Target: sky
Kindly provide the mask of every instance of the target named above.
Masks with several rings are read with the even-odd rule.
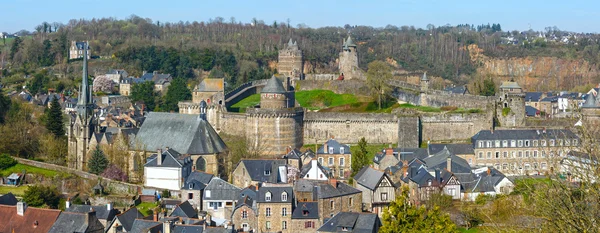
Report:
[[[227,22],[234,16],[237,22],[250,23],[254,17],[271,25],[274,21],[285,22],[289,19],[292,26],[303,24],[313,28],[326,26],[363,25],[377,27],[384,27],[388,25],[402,26],[406,25],[424,28],[429,24],[437,26],[443,25],[500,23],[503,30],[532,30],[540,31],[549,26],[556,26],[562,30],[577,32],[600,32],[600,1],[596,0],[583,1],[579,0],[562,1],[552,0],[505,0],[501,1],[471,0],[375,0],[365,1],[347,0],[343,1],[333,0],[301,0],[297,1],[253,0],[176,0],[168,1],[144,0],[0,0],[0,32],[14,32],[24,29],[30,31],[43,22],[61,22],[66,24],[70,19],[86,19],[112,17],[119,19],[125,19],[134,14],[141,17],[163,22],[208,21],[217,17],[223,17]]]

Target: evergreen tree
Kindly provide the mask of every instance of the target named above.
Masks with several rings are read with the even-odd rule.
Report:
[[[156,105],[156,101],[155,99],[157,95],[155,91],[154,90],[154,83],[150,81],[147,81],[147,82],[135,84],[131,86],[131,95],[130,97],[133,102],[138,101],[143,101],[147,108],[148,109],[154,109]]]
[[[483,83],[483,87],[481,91],[481,95],[486,96],[494,96],[496,92],[495,88],[496,90],[495,84],[491,78],[487,79],[485,79]]]
[[[370,161],[368,156],[367,143],[364,137],[363,137],[359,140],[358,145],[358,149],[352,153],[352,175],[350,176],[353,176],[365,166],[370,164]]]
[[[7,113],[10,108],[11,102],[10,98],[2,92],[2,89],[0,89],[0,125],[5,123],[5,117]]]
[[[165,96],[164,103],[161,108],[164,111],[171,112],[169,111],[179,112],[178,105],[179,101],[187,100],[191,100],[192,95],[190,90],[187,86],[186,81],[182,78],[175,78],[171,83],[168,88],[167,92]]]
[[[408,189],[405,188],[395,201],[391,203],[388,209],[383,214],[382,221],[382,226],[378,231],[384,233],[407,232],[441,232],[448,233],[459,232],[455,224],[451,220],[449,215],[441,211],[439,207],[434,207],[431,209],[427,209],[424,205],[418,206],[410,203],[408,197]]]
[[[109,164],[109,162],[104,153],[100,148],[99,145],[97,145],[90,158],[88,162],[88,171],[91,173],[99,175],[105,171]]]
[[[22,41],[20,37],[16,37],[13,42],[10,51],[9,56],[10,60],[14,60],[13,59],[15,55],[19,50],[20,44],[21,46],[21,41]]]
[[[63,118],[62,110],[58,100],[58,98],[53,98],[50,108],[47,112],[46,119],[46,128],[53,134],[57,137],[60,137],[65,135],[65,128]]]

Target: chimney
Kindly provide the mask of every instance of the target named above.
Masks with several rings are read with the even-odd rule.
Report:
[[[112,203],[108,202],[110,203],[107,203],[106,207],[107,205],[107,211],[111,211],[112,209]]]
[[[409,177],[413,177],[417,175],[417,167],[415,166],[411,166],[410,168],[410,172],[411,176]]]
[[[324,145],[324,149],[323,153],[326,154],[328,153],[328,149],[327,142],[325,142]]]
[[[18,202],[17,205],[17,214],[20,216],[24,216],[25,210],[26,212],[27,204],[24,202]]]
[[[157,165],[162,165],[162,149],[159,148],[157,151]]]
[[[447,159],[447,170],[450,172],[452,172],[451,167],[452,160],[451,156],[448,156]]]
[[[66,200],[65,205],[65,207],[66,209],[70,208],[70,203],[71,205],[70,201],[70,197]]]
[[[385,155],[393,155],[393,148],[389,147],[391,148],[386,148],[385,153]]]
[[[292,149],[288,146],[286,149],[286,154],[289,154],[291,150]]]
[[[490,176],[491,174],[491,169],[489,166],[487,170],[487,175]]]
[[[163,222],[163,231],[161,232],[166,233],[171,233],[171,223],[170,221],[167,221]]]
[[[337,179],[333,178],[332,178],[330,179],[329,180],[330,184],[335,188],[337,188]]]
[[[159,218],[158,212],[154,212],[156,213],[153,213],[153,221],[158,221],[158,216]]]
[[[436,181],[441,182],[440,175],[440,170],[439,168],[435,168],[435,177]]]
[[[96,217],[96,211],[92,208],[89,209],[91,210],[87,213],[87,217],[85,219],[85,225],[91,225],[89,224],[94,222],[93,221],[92,219]]]
[[[318,201],[318,195],[319,187],[315,185],[313,188],[313,198],[312,196],[313,200],[311,201]]]

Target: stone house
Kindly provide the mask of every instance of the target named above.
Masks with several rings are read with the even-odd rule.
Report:
[[[354,187],[362,191],[362,210],[365,211],[376,213],[381,216],[385,207],[387,207],[391,202],[395,200],[395,194],[396,188],[391,178],[385,173],[365,165],[355,176],[354,179],[355,180]]]
[[[183,155],[176,151],[167,147],[164,153],[160,148],[156,154],[152,155],[148,158],[148,162],[144,166],[144,186],[172,190],[180,190],[183,186],[183,182],[192,171],[192,160],[189,156]]]
[[[436,170],[435,173],[435,177],[440,183],[441,188],[442,186],[442,193],[444,194],[452,197],[452,199],[459,200],[461,199],[461,192],[462,188],[461,183],[458,178],[453,174],[455,173],[450,172],[446,169],[442,169],[444,170]]]
[[[340,212],[332,218],[325,222],[322,226],[318,228],[317,232],[346,232],[377,233],[381,226],[381,222],[377,214],[368,213],[348,212]]]
[[[132,207],[123,213],[116,215],[111,222],[107,224],[106,231],[106,233],[131,232],[132,227],[134,220],[144,218],[144,215],[140,212],[138,211],[136,207]]]
[[[286,153],[283,157],[283,159],[286,159],[286,163],[289,165],[299,169],[303,168],[302,158],[302,152],[298,149],[296,148],[292,149],[288,148],[288,153]]]
[[[474,166],[476,161],[474,150],[472,144],[429,144],[427,149],[429,154],[433,155],[441,151],[446,147],[449,152],[467,161],[467,162],[470,166]]]
[[[416,158],[423,159],[429,156],[428,150],[423,148],[386,148],[376,154],[373,160],[373,165],[375,169],[384,170],[392,166],[396,165],[402,161],[410,161]]]
[[[0,232],[21,232],[44,233],[49,231],[61,213],[60,210],[29,207],[23,202],[19,202],[15,205],[0,205]]]
[[[93,208],[89,209],[87,213],[67,212],[61,212],[60,214],[48,232],[51,233],[76,232],[89,233],[103,233],[105,229],[101,222],[100,222],[96,216],[96,212]]]
[[[74,59],[83,58],[84,56],[84,52],[86,46],[87,48],[87,50],[90,51],[89,42],[83,42],[75,41],[71,41],[71,45],[69,49],[69,59]],[[87,59],[89,59],[91,58],[91,54],[89,51],[87,54]]]
[[[312,159],[311,162],[304,166],[303,166],[299,176],[300,179],[313,180],[318,180],[325,181],[332,177],[329,170],[321,165],[316,159]]]
[[[309,202],[318,202],[318,210],[320,219],[329,218],[338,213],[343,211],[360,212],[362,209],[362,192],[359,190],[345,183],[333,179],[323,182],[324,181],[307,180],[299,179],[294,185],[294,191],[298,201]]]
[[[351,171],[351,153],[349,145],[338,143],[335,139],[331,138],[320,147],[317,152],[317,159],[320,164],[328,168],[331,172],[333,177],[341,179],[348,179],[350,175]]]
[[[439,182],[436,181],[435,177],[430,174],[427,169],[422,167],[418,168],[412,165],[408,170],[408,176],[403,177],[403,184],[408,186],[409,194],[409,200],[413,203],[418,205],[426,201],[430,198],[432,194],[439,192]]]
[[[318,227],[322,225],[322,221],[319,217],[318,206],[318,202],[297,202],[297,206],[294,209],[292,215],[292,232],[304,232],[308,233],[311,232],[315,232]]]
[[[499,171],[495,169],[490,167],[491,168],[483,168],[475,170],[470,176],[459,176],[461,183],[462,188],[461,199],[471,201],[475,201],[478,195],[489,195],[494,196],[498,194],[508,194],[513,191],[514,187],[514,183],[511,181],[503,174]]]
[[[112,204],[110,203],[106,205],[102,206],[80,205],[71,205],[69,200],[67,199],[65,212],[82,213],[88,213],[92,208],[96,213],[96,217],[104,227],[108,227],[110,223],[120,211],[114,208]]]
[[[196,209],[202,209],[202,194],[204,193],[204,189],[212,179],[214,175],[198,171],[192,171],[185,180],[183,187],[181,187],[181,202],[187,201]]]
[[[256,199],[257,195],[256,192],[249,189],[244,189],[241,193],[240,197],[235,208],[232,212],[231,219],[234,224],[234,228],[236,232],[254,232],[258,231],[258,213],[259,215]]]
[[[526,92],[525,95],[525,104],[526,106],[530,106],[537,109],[540,109],[540,100],[544,99],[546,97],[546,93],[542,92]]]
[[[257,186],[262,183],[271,183],[275,184],[280,183],[287,183],[287,161],[284,159],[243,159],[236,166],[232,174],[232,179],[233,185],[241,188],[251,186],[249,185]]]
[[[312,160],[316,158],[316,154],[310,149],[309,149],[302,153],[300,157],[302,166],[306,165],[312,161]]]
[[[241,189],[217,177],[213,177],[204,190],[202,209],[212,216],[213,218],[226,219],[230,217],[232,213],[238,199]]]
[[[116,84],[119,84],[123,78],[125,78],[129,77],[129,74],[123,69],[110,69],[105,75],[110,79]]]
[[[553,116],[553,115],[558,113],[559,111],[559,106],[558,102],[559,98],[558,96],[549,96],[540,100],[540,106],[539,110],[543,113],[544,113],[546,117]]]
[[[472,139],[477,167],[493,167],[505,174],[510,175],[539,174],[553,171],[553,169],[558,168],[560,160],[569,152],[578,148],[580,144],[580,139],[571,131],[567,129],[537,129],[521,129],[517,130],[483,130],[477,133]]]
[[[291,228],[292,223],[291,218],[294,205],[294,189],[290,186],[279,186],[275,187],[259,187],[257,200],[258,218],[258,232],[280,232],[284,233],[289,232],[294,232]]]
[[[172,217],[190,218],[197,219],[199,215],[197,210],[193,208],[193,206],[187,201],[186,201],[177,205],[174,209],[169,216]]]

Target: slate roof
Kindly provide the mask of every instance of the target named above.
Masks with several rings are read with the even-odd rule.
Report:
[[[204,227],[201,225],[174,225],[174,229],[170,232],[177,233],[203,233]]]
[[[14,206],[16,205],[18,201],[14,195],[10,192],[1,196],[0,197],[0,205],[10,205]]]
[[[302,160],[307,159],[307,157],[311,159],[316,157],[314,151],[313,151],[310,149],[307,150],[303,153],[301,154]]]
[[[531,106],[525,106],[526,116],[530,116],[532,117],[537,115],[539,111],[539,110]]]
[[[348,36],[348,38],[346,39],[344,44],[342,45],[345,47],[355,47],[357,46],[353,41],[351,37],[352,36]]]
[[[324,223],[317,231],[320,232],[340,232],[342,227],[348,228],[348,232],[359,233],[376,233],[381,225],[380,219],[378,218],[377,214],[371,213],[342,212],[340,212]]]
[[[198,85],[195,91],[202,92],[223,92],[224,90],[224,79],[216,79],[206,78],[199,84]]]
[[[349,145],[343,144],[342,144],[338,142],[334,139],[330,139],[326,142],[328,149],[332,147],[333,147],[333,154],[341,154],[340,152],[340,148],[344,147],[344,153],[342,154],[351,154]],[[318,150],[317,153],[318,154],[331,154],[328,152],[330,151],[324,151],[324,145],[321,145]]]
[[[300,158],[302,154],[302,153],[299,149],[295,148],[285,155],[284,154],[284,158],[291,159],[300,159]]]
[[[596,108],[600,107],[600,105],[597,99],[594,95],[595,94],[589,93],[591,94],[587,94],[585,98],[585,102],[583,103],[582,108]]]
[[[111,224],[117,219],[118,219],[123,227],[123,229],[127,231],[127,232],[131,231],[132,226],[135,219],[139,219],[144,218],[143,214],[142,213],[138,211],[136,207],[133,207],[121,214],[116,215],[114,219],[112,220]]]
[[[62,212],[58,217],[48,232],[51,233],[76,232],[85,232],[93,230],[99,230],[97,229],[88,229],[89,227],[94,226],[100,226],[104,230],[103,226],[97,218],[92,217],[91,221],[97,221],[94,223],[87,223],[88,214],[86,213]]]
[[[36,208],[32,207],[27,207],[22,217],[17,214],[17,206],[0,205],[0,232],[12,233],[13,232],[48,232],[61,212],[60,210]],[[37,221],[38,225],[34,226],[33,222]]]
[[[286,91],[281,81],[274,75],[267,81],[267,83],[263,89],[262,88],[261,93],[270,93],[281,94],[286,93]]]
[[[237,200],[241,189],[217,177],[213,177],[205,189],[205,193],[210,190],[210,196],[204,195],[203,198],[205,200]]]
[[[294,190],[300,192],[313,192],[314,187],[317,186],[317,197],[320,199],[350,195],[363,192],[343,182],[337,182],[336,188],[328,181],[309,180],[303,179],[298,179],[294,185]]]
[[[206,227],[203,233],[231,233],[232,231],[232,230],[222,227]]]
[[[157,162],[158,154],[154,154],[150,156],[147,160],[150,160],[143,166],[148,167],[172,167],[179,168],[183,167],[187,164],[192,162],[191,157],[189,156],[185,156],[174,150],[170,148],[169,149],[164,151],[160,156],[161,156],[162,163],[159,166]]]
[[[318,206],[318,202],[314,201],[316,202],[298,202],[296,207],[293,211],[292,215],[292,219],[318,219],[319,217]]]
[[[274,183],[278,183],[282,181],[280,176],[278,166],[286,166],[286,161],[282,159],[247,159],[240,161],[245,167],[252,181],[261,182]],[[269,173],[265,173],[268,169]]]
[[[429,81],[428,77],[427,76],[425,71],[421,79],[421,81]]]
[[[478,140],[495,140],[528,139],[526,140],[535,139],[566,139],[564,138],[573,139],[578,138],[571,130],[565,129],[547,129],[545,134],[543,130],[527,129],[521,130],[494,130],[493,133],[489,130],[482,130],[477,133],[472,139],[474,143]]]
[[[138,82],[152,81],[157,84],[160,83],[164,83],[164,81],[171,81],[172,79],[172,78],[170,74],[162,74],[153,72],[149,72],[144,74],[140,77]]]
[[[443,169],[447,169],[447,158],[451,158],[451,172],[456,173],[471,173],[471,168],[467,161],[464,159],[455,155],[448,150],[445,146],[441,151],[423,160],[427,166],[428,170],[433,170],[436,168]]]
[[[518,84],[517,82],[509,81],[507,82],[503,82],[499,88],[502,89],[511,89],[509,88],[517,89],[521,89],[521,88]]]
[[[525,101],[530,102],[537,102],[542,99],[543,93],[544,92],[526,92],[525,95]]]
[[[259,203],[263,203],[267,202],[272,203],[292,203],[292,202],[294,198],[294,191],[292,187],[291,186],[287,187],[264,187],[264,186],[259,188],[257,202]],[[267,192],[271,192],[271,201],[267,201],[265,200],[265,196]],[[287,194],[287,200],[285,201],[282,200],[282,195],[285,191]]]
[[[72,205],[67,209],[64,211],[66,212],[83,213],[87,213],[93,208],[96,212],[96,216],[98,219],[107,220],[108,222],[112,221],[112,220],[119,212],[118,210],[113,208],[110,210],[108,210],[106,205],[102,206],[80,205]]]
[[[179,217],[194,218],[198,218],[198,213],[188,201],[185,201],[177,206],[169,216],[172,217]]]
[[[154,233],[155,232],[162,231],[162,227],[163,223],[149,220],[139,219],[135,219],[135,221],[133,222],[131,230],[127,232],[133,232],[131,233],[138,232],[142,232],[147,233],[145,232],[150,232]]]
[[[193,190],[203,190],[210,181],[214,176],[214,175],[207,173],[199,171],[192,171],[188,176],[185,181],[184,186],[182,189]],[[190,184],[192,184],[191,188]]]
[[[463,85],[464,86],[458,86],[448,87],[443,91],[449,92],[455,94],[463,94],[467,93],[467,87]]]
[[[130,143],[132,147],[136,147],[139,141],[141,147],[151,151],[159,148],[169,147],[183,154],[198,155],[219,153],[225,151],[227,147],[221,138],[207,121],[200,118],[196,115],[173,113],[149,112],[144,122],[138,132],[135,138],[132,138]]]
[[[312,169],[313,164],[312,160],[311,162],[305,165],[303,165],[300,173],[299,177],[305,177],[308,172]],[[330,175],[327,169],[324,167],[317,161],[316,163],[317,165],[317,169],[320,169],[323,174],[329,178],[330,178]],[[315,178],[317,178],[316,176]]]
[[[409,179],[416,183],[421,187],[429,186],[429,181],[431,181],[432,186],[436,186],[439,184],[435,181],[435,177],[430,174],[425,168],[421,168],[416,171],[416,175],[415,173],[414,176],[410,170],[413,168],[409,168],[408,176],[404,178],[406,183],[409,180],[405,180]]]
[[[375,190],[380,182],[386,174],[382,171],[376,170],[367,165],[368,166],[364,166],[354,177],[354,180],[359,184],[371,190]]]
[[[557,102],[558,100],[558,96],[550,96],[546,97],[539,101],[542,102]]]
[[[446,147],[450,153],[457,154],[474,154],[473,144],[429,144],[428,149],[430,154],[435,154],[441,151]]]

